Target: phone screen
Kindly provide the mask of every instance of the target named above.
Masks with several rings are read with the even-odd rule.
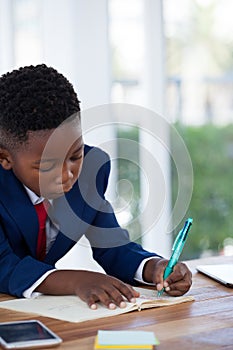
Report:
[[[0,323],[0,337],[2,345],[8,348],[15,348],[23,346],[33,347],[33,346],[50,344],[50,345],[54,344],[55,345],[61,342],[61,339],[57,336],[40,322],[36,320],[31,321],[25,321],[4,323]]]

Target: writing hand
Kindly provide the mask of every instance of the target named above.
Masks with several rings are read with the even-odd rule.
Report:
[[[168,263],[168,259],[155,258],[150,260],[145,264],[144,269],[144,279],[145,281],[154,283],[158,291],[164,288],[167,294],[174,296],[180,296],[186,293],[190,288],[192,284],[192,273],[184,263],[180,262],[176,264],[172,273],[164,280],[163,279],[164,271]]]

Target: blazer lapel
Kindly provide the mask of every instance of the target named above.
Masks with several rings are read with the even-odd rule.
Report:
[[[59,259],[63,256],[72,248],[75,243],[75,242],[66,236],[61,232],[59,232],[54,243],[46,255],[44,262],[50,264],[54,265]]]
[[[57,236],[55,241],[51,247],[45,258],[45,262],[54,263],[66,253],[81,237],[85,233],[88,223],[83,220],[83,214],[86,204],[84,198],[88,190],[88,186],[86,182],[82,184],[82,189],[80,192],[80,182],[78,181],[74,186],[72,190],[65,195],[54,200],[53,199],[53,204],[49,210],[49,216],[54,225],[59,228],[59,232]]]
[[[70,192],[65,195],[54,200],[51,209],[49,213],[50,218],[54,224],[54,225],[59,227],[59,231],[74,241],[76,241],[80,238],[84,231],[86,227],[85,223],[82,218],[83,218],[83,212],[86,204],[83,198],[80,193],[80,192],[78,187],[76,183],[74,187]],[[85,193],[87,190],[88,186],[85,186]]]
[[[1,191],[0,201],[9,213],[11,217],[15,222],[25,239],[25,241],[28,246],[32,256],[36,256],[37,235],[39,227],[38,222],[37,215],[35,211],[34,207],[29,198],[22,184],[16,178],[11,170],[10,171],[1,170],[1,179],[0,183]]]

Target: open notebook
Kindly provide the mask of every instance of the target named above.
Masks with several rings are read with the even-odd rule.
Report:
[[[128,302],[126,308],[116,308],[115,310],[111,310],[99,304],[97,310],[91,310],[78,296],[56,296],[42,295],[34,299],[17,299],[0,302],[0,308],[9,309],[22,312],[33,313],[44,316],[72,322],[79,322],[112,316],[137,310],[139,311],[143,309],[165,306],[186,302],[194,300],[193,296],[170,297],[164,294],[162,297],[158,298],[155,290],[140,288],[134,288],[140,292],[140,296],[135,304]]]
[[[196,267],[197,271],[202,273],[228,287],[233,288],[233,264],[217,264],[213,265],[199,265]]]

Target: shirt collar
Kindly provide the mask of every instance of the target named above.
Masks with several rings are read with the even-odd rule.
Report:
[[[27,187],[24,184],[24,188],[25,188],[28,195],[33,205],[35,205],[41,203],[44,199],[44,197],[40,197],[32,191]]]

